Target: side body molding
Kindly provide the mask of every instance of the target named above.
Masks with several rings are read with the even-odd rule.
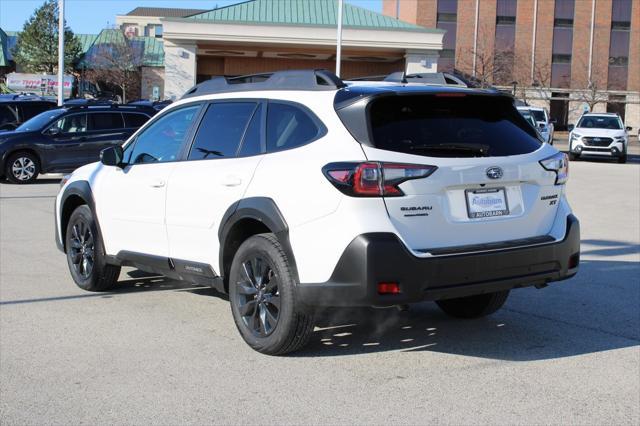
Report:
[[[225,213],[221,221],[218,233],[220,245],[220,250],[219,257],[221,273],[224,275],[229,271],[225,271],[223,267],[225,258],[225,246],[230,233],[236,224],[243,220],[248,219],[259,221],[267,227],[277,237],[287,256],[296,283],[299,282],[297,267],[291,246],[289,240],[289,229],[285,219],[273,199],[266,197],[252,197],[240,200],[231,205]]]

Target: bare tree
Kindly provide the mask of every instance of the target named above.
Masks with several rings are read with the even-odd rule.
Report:
[[[477,46],[469,48],[461,57],[460,64],[460,68],[466,70],[473,75],[476,83],[481,87],[489,87],[494,84],[499,85],[510,85],[513,79],[515,60],[516,60],[513,46],[497,50],[493,45],[489,44],[493,37],[487,37],[490,32],[488,26],[481,26],[478,32]]]
[[[144,62],[143,46],[136,45],[133,41],[127,39],[120,30],[107,30],[116,34],[107,42],[97,43],[88,54],[91,67],[87,72],[87,78],[94,83],[105,83],[113,85],[120,89],[123,103],[127,103],[127,99],[138,98],[140,91],[140,81],[141,67]]]

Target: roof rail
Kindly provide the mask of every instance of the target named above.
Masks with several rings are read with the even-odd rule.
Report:
[[[91,102],[93,103],[81,104],[64,104],[63,107],[71,110],[94,109],[100,109],[98,108],[107,109],[128,109],[132,110],[148,108],[153,108],[139,105],[131,105],[112,103],[107,103]]]
[[[290,70],[231,77],[226,76],[214,78],[196,85],[183,95],[182,99],[210,94],[249,91],[278,90],[296,90],[319,91],[335,90],[346,86],[344,82],[334,74],[326,70],[320,69],[313,70]]]

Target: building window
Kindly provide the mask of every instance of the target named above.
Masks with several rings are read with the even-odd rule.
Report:
[[[607,87],[612,90],[625,90],[627,86],[628,74],[628,61],[630,42],[630,20],[632,5],[630,0],[612,0],[612,15],[609,56],[608,82]]]
[[[145,27],[144,31],[144,35],[150,37],[162,38],[163,29],[162,31],[162,25],[156,24],[149,24]]]
[[[562,88],[566,88],[570,87],[571,73],[571,62],[573,35],[573,25],[575,4],[574,0],[555,0],[552,52],[551,81],[552,87]]]
[[[438,63],[438,71],[453,71],[455,64],[456,31],[457,23],[457,0],[438,0],[437,5],[437,19],[436,28],[446,30],[443,40],[443,50],[441,53]]]

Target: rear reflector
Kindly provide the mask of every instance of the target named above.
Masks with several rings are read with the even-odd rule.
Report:
[[[399,294],[400,292],[400,288],[398,283],[392,282],[384,282],[378,284],[378,294],[382,295],[387,294]]]

